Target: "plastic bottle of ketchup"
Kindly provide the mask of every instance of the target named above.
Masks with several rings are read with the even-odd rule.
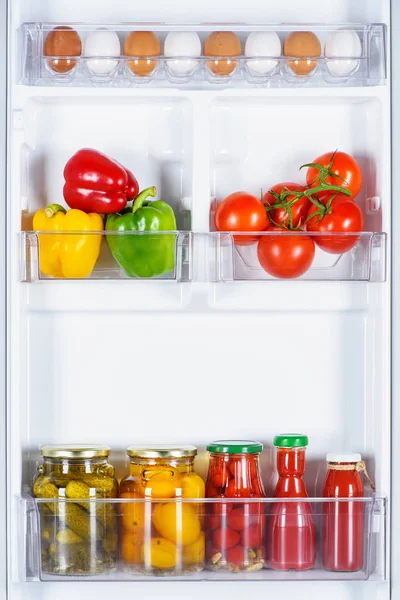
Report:
[[[269,519],[268,536],[269,545],[268,550],[270,567],[277,570],[305,570],[313,568],[315,564],[316,542],[315,524],[310,502],[273,502]],[[308,495],[303,477],[305,469],[305,453],[308,442],[308,436],[300,434],[282,434],[274,438],[274,444],[277,448],[277,467],[279,478],[274,494],[274,498],[307,498]]]
[[[324,498],[332,498],[349,499],[348,501],[324,502],[323,547],[323,565],[325,569],[334,571],[351,572],[362,570],[364,562],[364,541],[365,503],[353,499],[364,497],[364,486],[360,472],[364,472],[374,490],[373,483],[369,478],[360,454],[327,454],[328,470],[325,481],[323,494]]]

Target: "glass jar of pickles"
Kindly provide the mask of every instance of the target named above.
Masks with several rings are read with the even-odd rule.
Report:
[[[42,499],[38,504],[40,517],[41,559],[42,572],[60,575],[94,575],[114,570],[117,566],[118,544],[118,528],[116,510],[116,505],[105,500],[118,497],[118,485],[114,475],[114,469],[107,461],[111,449],[106,446],[77,446],[55,445],[42,447],[43,464],[39,466],[33,489],[35,498]]]
[[[157,575],[184,574],[200,570],[204,567],[205,547],[202,512],[203,503],[184,501],[188,499],[204,498],[205,487],[202,479],[194,471],[194,460],[197,450],[194,446],[175,447],[163,446],[144,447],[133,446],[126,449],[130,462],[130,472],[120,483],[120,498],[124,499],[120,506],[121,520],[120,556],[126,567],[136,572]]]
[[[223,440],[208,444],[207,449],[210,453],[210,461],[206,489],[206,497],[216,499],[220,501],[207,504],[206,527],[206,552],[207,566],[210,570],[235,572],[260,570],[264,567],[265,505],[253,500],[265,497],[259,466],[259,456],[263,447],[260,442]],[[226,498],[229,502],[221,501]]]

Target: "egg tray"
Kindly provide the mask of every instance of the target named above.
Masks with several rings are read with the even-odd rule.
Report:
[[[183,86],[197,88],[229,85],[235,87],[257,86],[272,87],[287,87],[301,85],[316,87],[331,86],[355,86],[384,85],[386,78],[386,27],[382,24],[317,25],[313,24],[270,25],[216,24],[171,25],[134,23],[113,25],[66,23],[26,23],[20,27],[21,59],[19,83],[29,85],[58,85],[108,87],[130,87],[149,86],[154,87]],[[345,29],[354,31],[360,39],[361,54],[354,56],[313,56],[263,56],[259,55],[221,56],[113,56],[98,55],[84,56],[44,56],[44,46],[47,35],[56,27],[72,27],[79,35],[84,46],[87,34],[100,29],[117,33],[122,48],[125,37],[132,31],[152,31],[159,37],[162,50],[167,34],[172,31],[198,32],[203,49],[205,40],[212,31],[233,31],[239,38],[243,51],[248,34],[255,32],[276,32],[282,44],[288,33],[299,31],[312,31],[319,39],[323,53],[325,43],[331,33]],[[62,74],[53,68],[55,61],[69,61],[70,69]],[[299,70],[309,70],[308,74],[299,74]],[[145,75],[140,75],[137,71],[147,71]]]

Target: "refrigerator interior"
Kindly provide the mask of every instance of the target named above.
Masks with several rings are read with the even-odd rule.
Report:
[[[383,85],[264,88],[203,86],[81,87],[70,85],[20,85],[20,26],[24,23],[112,23],[144,20],[191,23],[206,21],[260,23],[390,23],[390,0],[320,2],[284,0],[276,4],[250,0],[244,5],[206,0],[189,10],[181,0],[140,6],[117,0],[112,3],[19,0],[9,4],[8,187],[8,392],[7,399],[8,593],[10,600],[68,599],[73,595],[103,600],[114,594],[140,594],[156,599],[168,594],[177,598],[225,595],[239,599],[245,594],[293,594],[302,600],[317,592],[327,600],[390,599],[389,543],[384,533],[390,529],[388,512],[373,520],[374,538],[379,540],[375,566],[368,581],[260,581],[188,582],[92,582],[42,581],[26,567],[26,557],[30,539],[22,494],[30,494],[43,443],[106,443],[113,448],[111,459],[121,477],[126,470],[125,447],[133,443],[193,443],[201,449],[196,466],[204,477],[207,469],[205,445],[213,439],[258,439],[263,442],[262,469],[267,495],[271,495],[275,471],[272,438],[281,431],[305,431],[310,437],[305,478],[310,496],[321,497],[327,452],[361,452],[380,496],[390,498],[390,258],[385,235],[391,228],[390,117],[390,78]],[[30,231],[33,212],[62,198],[63,166],[76,149],[87,146],[96,148],[133,167],[141,186],[157,185],[159,196],[173,205],[182,237],[176,244],[183,257],[182,276],[170,281],[135,281],[121,280],[20,282],[33,280],[32,251],[21,231]],[[278,181],[305,181],[297,166],[335,147],[354,155],[361,165],[365,179],[359,202],[365,217],[365,231],[380,233],[374,255],[379,268],[377,278],[351,276],[351,266],[329,268],[319,281],[271,281],[254,273],[251,253],[232,253],[232,240],[222,253],[209,227],[218,201],[239,188],[254,193]],[[363,251],[352,259],[374,261]],[[101,264],[107,272],[107,255]]]

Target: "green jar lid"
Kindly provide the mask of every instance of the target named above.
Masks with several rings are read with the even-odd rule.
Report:
[[[303,434],[295,433],[289,433],[285,434],[281,434],[274,437],[274,446],[279,447],[286,448],[303,447],[308,446],[308,436]]]
[[[219,440],[208,444],[207,449],[210,452],[215,453],[238,454],[245,454],[258,453],[263,450],[263,444],[259,442],[246,440]]]

